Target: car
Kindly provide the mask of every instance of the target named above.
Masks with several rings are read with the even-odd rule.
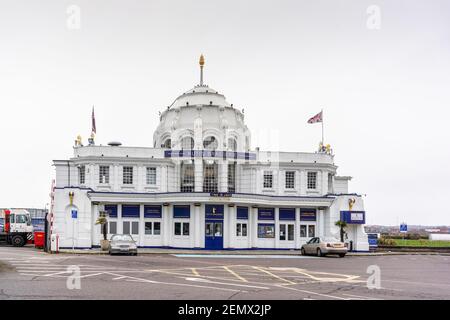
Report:
[[[320,257],[325,256],[329,254],[335,254],[340,256],[338,257],[344,257],[348,251],[347,247],[344,243],[333,237],[314,237],[301,247],[301,251],[302,255],[306,255],[310,254],[319,256]]]
[[[135,241],[134,240],[131,235],[127,234],[116,234],[112,236],[110,240],[109,253],[111,255],[120,253],[124,254],[137,255],[137,246]]]

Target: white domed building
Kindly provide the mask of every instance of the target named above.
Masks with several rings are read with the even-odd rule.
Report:
[[[108,236],[117,233],[131,234],[140,247],[156,247],[214,249],[298,249],[310,239],[319,236],[340,238],[339,227],[334,226],[337,220],[347,221],[346,240],[354,251],[365,251],[369,250],[367,236],[364,231],[365,215],[362,196],[348,192],[349,177],[337,176],[333,155],[329,152],[278,152],[251,150],[251,133],[245,124],[243,113],[227,102],[223,94],[203,84],[203,56],[200,60],[200,84],[179,96],[160,116],[160,122],[154,134],[152,147],[126,147],[115,141],[105,146],[99,146],[91,142],[87,147],[76,141],[73,157],[68,160],[55,160],[56,176],[54,191],[52,234],[58,235],[60,248],[89,248],[98,247],[102,238],[100,226],[95,224],[101,211],[107,211]]]

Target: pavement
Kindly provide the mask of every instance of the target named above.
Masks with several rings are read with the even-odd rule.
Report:
[[[11,247],[0,247],[0,299],[122,299],[229,300],[271,300],[280,299],[313,300],[321,299],[334,300],[450,299],[450,257],[445,255],[351,255],[344,258],[302,256],[297,254],[283,254],[279,251],[265,251],[261,254],[248,250],[233,255],[228,251],[212,255],[200,250],[180,250],[168,253],[156,252],[134,256],[114,256],[94,254],[48,254],[30,247],[17,248]]]

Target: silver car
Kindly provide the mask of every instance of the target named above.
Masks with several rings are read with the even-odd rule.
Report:
[[[109,251],[109,255],[121,253],[126,254],[137,255],[137,247],[136,243],[130,234],[116,234],[111,237]]]
[[[344,257],[348,250],[345,244],[337,239],[332,237],[323,237],[325,238],[318,237],[314,237],[301,247],[301,251],[302,255],[313,254],[311,255],[316,255],[320,257],[330,254],[335,254],[340,256],[338,257]]]

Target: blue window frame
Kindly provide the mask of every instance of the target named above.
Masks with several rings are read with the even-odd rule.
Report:
[[[314,209],[300,209],[300,221],[316,221],[316,210]]]

